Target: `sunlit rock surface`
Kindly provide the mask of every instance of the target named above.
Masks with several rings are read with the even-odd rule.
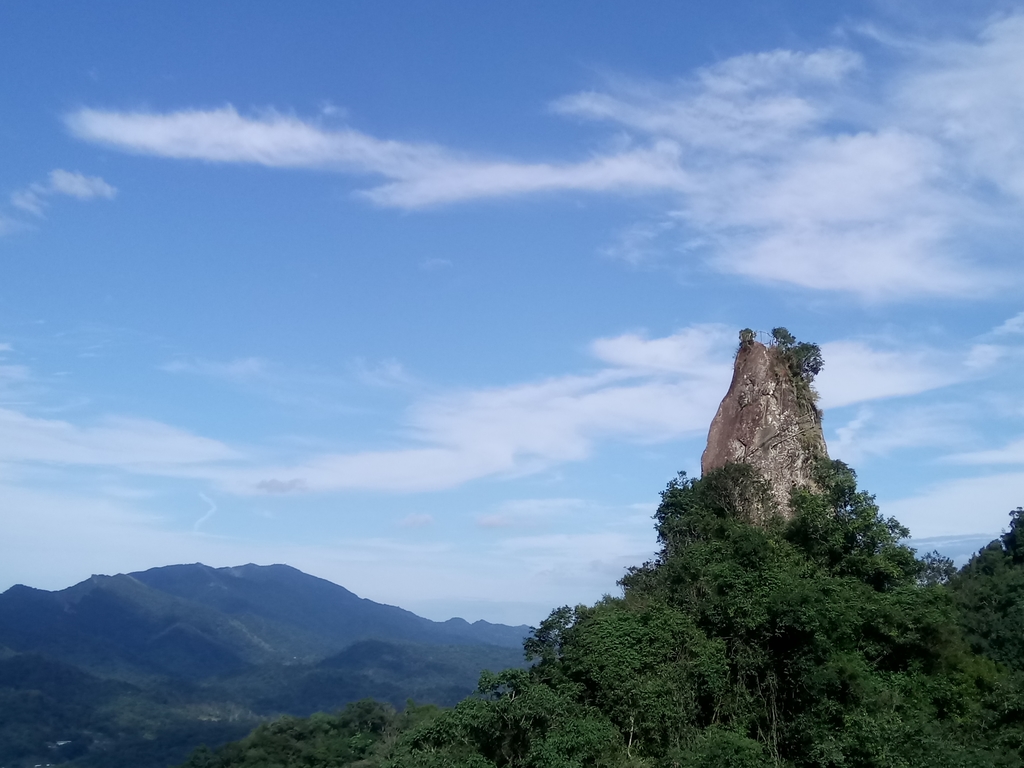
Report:
[[[732,382],[711,424],[707,446],[702,456],[701,467],[704,474],[730,463],[745,463],[757,469],[768,484],[777,514],[790,516],[790,491],[796,486],[815,487],[813,476],[816,463],[828,454],[821,426],[821,416],[814,404],[809,386],[801,395],[779,348],[754,341],[741,343],[735,362]]]

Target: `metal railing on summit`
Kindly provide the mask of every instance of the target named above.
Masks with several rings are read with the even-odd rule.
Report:
[[[754,333],[754,340],[767,346],[774,346],[778,343],[771,333],[772,332],[756,330]]]

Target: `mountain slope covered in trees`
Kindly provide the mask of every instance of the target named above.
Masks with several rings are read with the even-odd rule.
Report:
[[[216,569],[197,564],[158,568],[140,573],[93,577],[66,590],[51,592],[17,586],[0,595],[0,766],[7,768],[66,762],[82,768],[162,768],[182,760],[200,743],[219,744],[244,736],[261,721],[287,714],[304,716],[370,696],[395,707],[410,699],[452,706],[474,690],[481,670],[522,665],[521,644],[528,628],[462,621],[433,622],[401,609],[362,599],[344,588],[286,566],[246,566]]]
[[[920,559],[903,542],[909,531],[881,515],[871,495],[857,489],[853,471],[840,462],[821,462],[815,489],[795,489],[792,498],[793,519],[751,524],[750,509],[762,504],[767,489],[751,467],[731,464],[696,481],[682,476],[668,485],[656,516],[661,551],[653,561],[633,569],[622,579],[623,594],[591,606],[564,607],[554,611],[525,644],[532,667],[482,675],[477,693],[450,710],[410,709],[403,713],[368,701],[334,715],[266,724],[245,739],[215,752],[196,752],[186,768],[377,766],[392,768],[535,768],[681,766],[697,768],[791,766],[968,767],[1021,765],[1024,758],[1024,657],[1024,554],[1021,510],[1012,515],[1010,530],[956,574],[950,562],[935,556]]]
[[[16,651],[40,653],[101,675],[136,681],[159,675],[192,680],[239,672],[254,664],[315,662],[358,641],[370,639],[438,645],[488,645],[518,649],[529,628],[490,624],[482,621],[471,624],[459,619],[436,623],[402,609],[361,598],[343,587],[283,565],[216,568],[194,564],[162,567],[130,574],[95,576],[68,589],[52,592],[17,585],[0,595],[0,645]]]

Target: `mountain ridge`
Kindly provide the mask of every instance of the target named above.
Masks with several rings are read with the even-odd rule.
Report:
[[[437,623],[401,608],[362,598],[341,586],[286,565],[247,565],[216,568],[199,563],[164,566],[125,574],[97,575],[62,590],[48,591],[17,584],[0,595],[0,645],[19,652],[38,652],[104,676],[138,680],[154,676],[191,679],[238,672],[249,666],[270,663],[316,662],[358,641],[375,639],[436,645],[487,645],[518,649],[529,628],[454,619]]]
[[[16,584],[0,595],[0,764],[12,768],[68,761],[82,768],[161,768],[184,759],[194,747],[239,738],[264,719],[285,714],[304,716],[370,697],[401,707],[410,697],[422,703],[452,705],[474,691],[481,672],[523,665],[522,641],[529,628],[452,619],[438,623],[399,608],[363,598],[341,586],[285,565],[214,568],[195,562],[123,574],[95,575],[64,589],[51,591]]]

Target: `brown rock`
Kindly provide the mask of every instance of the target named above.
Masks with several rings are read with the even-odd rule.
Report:
[[[702,455],[701,468],[704,474],[730,463],[745,463],[756,469],[768,484],[776,513],[788,517],[790,513],[790,491],[797,486],[816,487],[813,477],[814,468],[820,459],[828,456],[821,426],[821,414],[813,403],[814,394],[809,385],[795,379],[780,348],[749,340],[741,343],[735,362],[733,379],[710,427],[707,447]]]

